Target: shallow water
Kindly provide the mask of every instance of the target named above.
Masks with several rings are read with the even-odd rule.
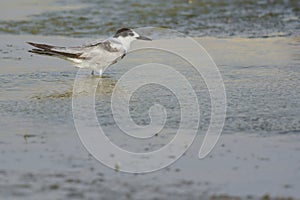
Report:
[[[127,1],[120,0],[116,1],[111,1],[95,0],[91,1],[79,0],[74,1],[64,0],[65,1],[57,0],[38,2],[28,0],[22,3],[15,0],[9,3],[1,2],[1,7],[3,11],[0,15],[0,33],[25,34],[52,35],[62,35],[74,37],[86,37],[104,35],[108,33],[112,33],[117,29],[124,26],[133,27],[164,27],[173,29],[194,36],[233,36],[256,37],[268,37],[298,35],[300,28],[300,18],[299,1],[295,0],[281,1],[264,0],[256,1],[228,1],[224,2],[216,1],[181,0],[167,1],[161,1],[157,0],[153,1],[137,1],[133,0]]]
[[[296,132],[300,131],[299,112],[299,63],[299,38],[251,39],[241,39],[237,38],[229,39],[197,38],[208,51],[218,65],[224,80],[227,97],[227,117],[223,133],[245,132],[250,133],[266,133],[270,134]],[[71,117],[71,107],[70,102],[76,70],[68,63],[57,59],[38,56],[32,56],[26,52],[26,45],[21,43],[31,36],[21,38],[9,36],[4,36],[6,40],[10,41],[18,39],[18,43],[2,41],[2,47],[1,57],[3,61],[1,65],[1,113],[24,118],[28,117],[38,120],[42,119],[47,112],[47,119],[54,123],[59,123],[66,120],[71,123],[73,118],[66,118],[66,114]],[[173,67],[177,66],[191,81],[201,102],[200,106],[201,114],[201,130],[206,130],[210,116],[210,101],[207,89],[201,77],[194,76],[187,64],[177,60],[166,53],[160,52],[142,51],[127,55],[123,62],[110,67],[107,71],[108,78],[104,78],[100,88],[105,95],[100,95],[100,99],[97,99],[98,117],[104,114],[104,122],[109,124],[113,121],[108,112],[110,108],[110,96],[119,77],[138,63],[140,58],[145,62],[154,62],[163,63],[166,56],[170,56],[168,63],[173,62]],[[168,91],[156,86],[148,86],[140,90],[137,97],[133,97],[131,111],[134,107],[136,112],[132,114],[137,123],[143,125],[149,123],[148,110],[156,101],[169,108],[170,116],[178,116],[179,109],[177,101]],[[53,43],[60,43],[65,39],[45,38],[38,38],[38,40],[46,39]],[[178,119],[174,118],[172,122],[168,122],[168,127],[178,127]],[[87,39],[77,40],[73,39],[73,43],[84,43]],[[65,112],[59,112],[62,108]],[[225,48],[227,53],[223,54]]]
[[[227,114],[221,142],[209,157],[201,161],[197,159],[200,138],[198,138],[189,153],[173,165],[153,174],[143,175],[132,175],[116,172],[98,163],[84,148],[80,142],[74,126],[72,111],[72,93],[74,80],[77,70],[67,62],[56,58],[32,55],[26,51],[29,47],[23,42],[28,40],[62,44],[76,44],[85,43],[88,39],[78,39],[55,37],[14,36],[6,35],[1,38],[0,64],[1,74],[0,84],[1,138],[0,192],[5,198],[20,199],[24,198],[39,199],[46,196],[50,199],[65,198],[95,199],[99,197],[108,198],[128,198],[139,199],[170,198],[179,199],[183,197],[198,198],[209,198],[213,195],[224,194],[243,196],[250,195],[255,198],[263,195],[265,190],[273,196],[288,196],[299,197],[297,186],[300,167],[298,161],[300,120],[299,101],[300,72],[299,63],[299,38],[295,37],[284,38],[250,39],[241,38],[219,39],[210,37],[194,38],[205,47],[217,64],[224,79],[227,97]],[[98,119],[109,137],[114,143],[127,150],[146,152],[158,149],[172,139],[178,126],[179,105],[173,94],[163,88],[151,85],[140,89],[138,95],[132,97],[130,107],[133,120],[141,126],[149,123],[148,109],[156,101],[165,106],[169,114],[164,133],[148,141],[138,143],[121,134],[115,127],[109,104],[111,94],[119,77],[133,65],[140,62],[142,57],[143,62],[163,62],[167,55],[161,52],[139,51],[128,55],[122,62],[109,68],[105,73],[107,77],[102,79],[96,97],[96,108]],[[204,82],[195,77],[186,64],[170,56],[169,61],[195,84],[195,89],[200,101],[201,116],[199,136],[203,135],[209,123],[210,99]],[[86,70],[85,82],[98,82],[99,78],[90,76]],[[278,164],[288,153],[291,160]],[[220,171],[216,174],[206,173],[211,170]],[[244,174],[245,169],[251,174],[251,178]],[[285,178],[279,175],[284,168]],[[279,138],[281,134],[289,137]],[[250,148],[256,143],[255,150]],[[232,179],[236,181],[225,184]],[[134,43],[137,47],[142,44]],[[240,150],[247,147],[247,151]],[[218,166],[223,166],[221,170]]]
[[[267,193],[272,197],[290,197],[299,198],[300,172],[299,157],[300,109],[300,72],[299,1],[293,1],[249,1],[237,2],[199,1],[130,1],[126,4],[122,1],[72,1],[72,7],[68,1],[14,1],[1,2],[0,23],[0,111],[1,115],[0,128],[0,198],[11,199],[190,199],[212,199],[221,194],[257,199]],[[149,85],[140,89],[131,99],[130,110],[134,122],[140,125],[147,125],[150,121],[148,110],[155,102],[165,106],[168,115],[164,133],[145,141],[137,141],[125,136],[115,127],[110,108],[110,97],[119,78],[127,71],[140,62],[149,62],[168,63],[186,76],[193,86],[199,99],[201,116],[198,136],[188,152],[174,164],[155,173],[136,175],[117,172],[102,165],[91,156],[82,145],[75,129],[72,112],[72,91],[77,70],[68,62],[55,58],[33,55],[26,51],[30,48],[24,41],[32,41],[63,45],[75,45],[89,42],[92,38],[105,37],[116,29],[124,26],[151,26],[168,27],[189,34],[207,50],[217,64],[225,84],[227,100],[227,115],[221,139],[210,155],[203,160],[198,160],[197,156],[203,135],[208,127],[210,116],[210,100],[206,86],[201,77],[197,76],[187,63],[165,52],[157,51],[139,51],[129,54],[119,63],[107,69],[97,91],[96,100],[96,113],[100,123],[110,139],[124,149],[141,152],[149,152],[160,148],[172,139],[180,121],[180,107],[172,92],[156,85]],[[87,70],[83,79],[88,85],[99,81],[99,77],[91,77]],[[134,46],[139,47],[143,45],[135,42]],[[170,80],[176,88],[176,80]],[[220,195],[219,200],[229,197]],[[194,49],[186,49],[192,54]]]

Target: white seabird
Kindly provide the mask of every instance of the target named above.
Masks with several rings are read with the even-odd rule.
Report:
[[[140,35],[134,31],[128,28],[122,28],[117,31],[114,36],[100,42],[94,43],[89,45],[85,45],[76,47],[66,47],[54,46],[45,44],[41,44],[30,42],[26,42],[29,44],[37,48],[29,51],[29,52],[46,55],[55,56],[74,62],[73,63],[76,67],[81,68],[92,69],[92,75],[94,75],[94,71],[99,72],[99,75],[102,76],[103,70],[107,67],[117,62],[124,57],[129,50],[131,43],[135,40],[151,40],[151,39]]]

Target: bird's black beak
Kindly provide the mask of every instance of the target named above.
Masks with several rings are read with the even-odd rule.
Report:
[[[150,41],[153,40],[144,36],[138,36],[137,39],[142,40],[146,40]]]

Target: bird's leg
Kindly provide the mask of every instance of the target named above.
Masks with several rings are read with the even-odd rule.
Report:
[[[99,76],[102,77],[103,71],[101,68],[99,71]]]
[[[92,70],[91,75],[94,75],[94,70]]]

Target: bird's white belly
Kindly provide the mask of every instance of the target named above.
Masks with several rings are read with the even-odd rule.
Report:
[[[76,67],[80,68],[84,68],[93,70],[98,71],[102,70],[106,67],[111,65],[115,63],[121,55],[118,55],[121,53],[112,53],[114,54],[103,55],[103,54],[99,56],[95,56],[91,59],[70,59],[75,65]]]

